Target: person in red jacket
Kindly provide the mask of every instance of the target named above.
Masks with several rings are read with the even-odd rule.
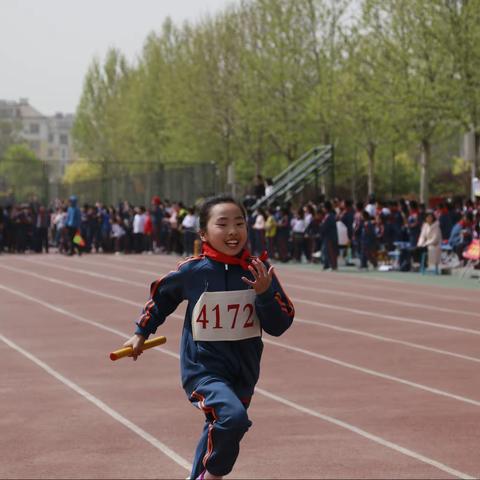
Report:
[[[153,251],[153,227],[152,218],[150,213],[147,209],[145,213],[144,235],[145,249],[148,253],[152,253]]]

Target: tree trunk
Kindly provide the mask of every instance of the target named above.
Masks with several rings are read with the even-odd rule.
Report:
[[[370,195],[374,193],[374,173],[375,161],[376,145],[372,142],[370,142],[367,147],[368,159],[368,194]]]
[[[353,160],[352,164],[353,168],[351,180],[351,190],[353,202],[356,203],[357,201],[356,191],[357,189],[357,181],[356,183],[358,173],[357,172],[357,150],[355,149]]]
[[[423,139],[421,143],[421,147],[422,149],[421,153],[420,166],[421,169],[420,174],[420,202],[425,204],[428,208],[429,192],[429,170],[431,151],[431,147],[430,143],[428,139]]]
[[[473,181],[477,176],[477,169],[479,164],[480,158],[480,132],[476,131],[474,133],[474,151],[472,156],[471,175],[471,200],[475,202],[475,193],[473,189]]]
[[[109,201],[109,189],[108,180],[109,182],[108,175],[108,161],[109,160],[105,159],[101,162],[101,198],[102,202],[104,205],[108,205]]]
[[[392,151],[391,180],[391,198],[394,199],[395,197],[396,177],[396,158],[395,146],[393,146]]]

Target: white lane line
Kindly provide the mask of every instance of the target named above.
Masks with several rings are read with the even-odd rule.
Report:
[[[382,341],[394,343],[431,352],[475,362],[480,362],[478,358],[449,351],[430,347],[414,343],[404,341],[360,331],[336,326],[325,323],[298,318],[294,318],[296,322],[329,328],[336,330],[372,338]],[[0,265],[2,267],[25,275],[29,275],[45,281],[75,289],[88,293],[131,305],[140,309],[143,306],[136,302],[112,295],[76,285],[49,277],[30,272],[13,267],[8,267],[4,265]],[[183,319],[181,316],[176,317]]]
[[[405,307],[421,308],[425,310],[431,310],[437,312],[452,313],[457,314],[468,315],[473,317],[480,318],[480,313],[472,312],[465,310],[461,310],[441,307],[420,303],[406,302],[398,300],[394,300],[377,296],[375,297],[347,291],[335,290],[319,287],[312,287],[302,286],[298,284],[290,283],[282,280],[282,285],[291,288],[295,288],[301,290],[306,290],[317,293],[321,292],[348,298],[358,298],[362,300],[370,300],[374,302],[385,303],[392,305],[399,305]],[[104,265],[109,268],[115,268],[132,272],[143,273],[150,275],[154,275],[158,276],[158,272],[125,266],[113,265],[102,262],[94,262],[82,259],[82,263],[94,266]],[[167,264],[158,262],[163,266],[167,267]]]
[[[369,289],[373,289],[379,287],[374,282],[380,283],[383,288],[387,282],[393,288],[385,287],[393,292],[401,292],[413,294],[419,294],[418,290],[410,290],[401,286],[409,285],[404,281],[386,278],[381,278],[369,276],[354,277],[351,273],[345,272],[334,273],[334,278],[330,273],[326,274],[321,271],[303,269],[299,271],[298,269],[294,270],[279,263],[274,263],[275,268],[286,275],[294,277],[305,282],[306,275],[296,275],[292,272],[307,274],[309,280],[316,282],[326,282],[334,285],[343,286],[364,287]],[[154,267],[162,262],[156,260],[159,258],[165,258],[165,255],[155,255],[150,262],[135,259],[127,258],[123,256],[116,256],[113,261],[123,263]],[[472,296],[468,297],[421,291],[421,295],[434,298],[449,299],[456,301],[474,301],[475,290],[471,289]],[[452,291],[443,285],[438,288],[448,291]],[[332,281],[335,277],[340,279],[341,275],[341,283]],[[435,286],[418,284],[421,286],[435,288]],[[461,293],[466,291],[460,288],[455,290]],[[184,257],[178,257],[180,263]],[[171,270],[172,264],[162,264],[168,265]],[[344,282],[349,279],[352,283]],[[370,285],[365,284],[370,282]]]
[[[304,413],[318,418],[359,435],[385,447],[396,451],[400,453],[432,466],[451,475],[464,479],[472,479],[476,478],[452,468],[444,464],[411,450],[377,436],[348,423],[305,407],[269,392],[261,388],[257,387],[256,392],[260,393],[266,397]]]
[[[0,290],[4,290],[12,294],[38,304],[44,307],[60,314],[81,322],[114,334],[125,339],[131,338],[132,334],[128,334],[119,330],[89,319],[71,312],[63,308],[27,294],[2,284],[0,284]],[[156,350],[178,359],[180,358],[178,354],[163,346],[161,347],[153,347],[152,350]],[[132,321],[132,326],[134,325]]]
[[[270,344],[299,353],[323,360],[327,362],[358,371],[377,377],[403,384],[424,391],[456,400],[476,406],[480,406],[480,401],[457,395],[438,389],[414,382],[409,381],[399,377],[393,376],[377,371],[339,360],[335,358],[290,345],[264,338],[262,338],[264,343]]]
[[[400,292],[415,295],[413,294],[446,300],[447,299],[457,301],[475,302],[475,289],[468,290],[460,288],[454,289],[448,288],[444,286],[438,286],[438,290],[444,290],[445,294],[426,291],[413,290],[401,287],[412,284],[404,281],[368,276],[364,276],[352,277],[352,274],[342,272],[333,274],[333,278],[329,273],[322,273],[320,269],[318,272],[312,271],[306,271],[308,279],[316,283],[321,282],[329,283],[331,286],[336,285],[340,287],[344,286],[361,287],[370,290],[378,288],[380,286],[384,289],[395,293]],[[298,275],[288,268],[281,266],[278,269],[286,274],[285,275],[305,281],[307,276]],[[452,290],[461,293],[471,292],[472,296],[466,297],[459,295],[449,295],[445,292],[452,292]],[[415,284],[419,287],[436,288],[436,285],[422,284]],[[341,281],[336,282],[334,278]]]
[[[189,471],[191,470],[191,464],[185,459],[168,447],[162,442],[132,422],[89,392],[84,389],[52,368],[44,362],[9,339],[0,333],[0,339],[10,347],[27,358],[56,379],[71,389],[121,424],[139,436],[144,440],[163,453],[180,466]]]
[[[68,287],[74,289],[88,293],[106,298],[111,300],[120,301],[124,303],[128,304],[137,308],[139,307],[139,303],[122,298],[112,295],[103,293],[98,291],[76,285],[72,283],[50,277],[32,272],[27,271],[13,267],[0,264],[0,268],[2,268],[22,274],[31,276],[35,278],[62,286]]]
[[[402,317],[363,310],[318,302],[306,300],[302,300],[295,297],[295,303],[302,303],[313,306],[336,310],[344,311],[358,315],[380,318],[395,321],[429,326],[437,328],[461,332],[476,335],[480,335],[480,330],[478,330],[447,324],[443,324],[432,322],[406,317]]]
[[[338,326],[322,322],[314,321],[295,317],[295,323],[302,323],[335,330],[343,332],[375,339],[381,341],[398,344],[418,349],[432,352],[461,359],[480,363],[480,358],[465,355],[453,352],[435,348],[419,344],[396,339],[353,329]]]
[[[322,322],[308,320],[296,317],[294,322],[303,323],[320,327],[323,327],[343,332],[357,335],[372,338],[381,341],[403,345],[409,347],[440,354],[466,360],[480,363],[480,358],[473,357],[453,352],[426,346],[379,335],[373,334],[366,332],[337,326]],[[150,274],[154,274],[155,272],[134,269],[138,272]],[[123,270],[132,271],[131,267],[123,267],[113,266]],[[86,263],[97,266],[98,263],[86,261]],[[85,263],[83,259],[81,263]]]
[[[363,430],[353,425],[292,402],[285,398],[258,387],[254,390],[265,397],[294,409],[303,413],[323,420],[345,429],[377,443],[385,447],[393,450],[422,462],[430,465],[440,470],[463,479],[473,479],[474,477],[454,469],[446,465],[414,451],[406,448]],[[129,336],[117,330],[110,328],[91,320],[81,317],[49,303],[1,285],[0,287],[9,292],[37,303],[45,307],[95,327],[103,329],[119,335],[125,338]],[[179,456],[157,439],[133,424],[132,425],[138,430],[145,433],[147,437],[141,436],[150,443],[157,442],[181,460],[184,464],[175,461],[188,470],[192,468],[186,460]],[[25,351],[8,340],[0,334],[0,338],[8,344],[22,353],[34,361],[42,367],[46,366],[48,373],[53,372],[63,378],[65,378],[32,355]],[[179,360],[179,355],[164,348],[154,348],[157,352],[166,354]],[[77,385],[73,384],[89,396],[94,398],[108,409],[114,411]],[[155,444],[153,445],[166,453],[163,449]],[[130,424],[132,423],[126,419],[125,420]],[[89,397],[84,397],[91,401]],[[131,425],[126,425],[128,429]],[[138,432],[132,429],[136,434]],[[123,419],[125,418],[118,414]]]
[[[77,268],[73,268],[61,266],[57,264],[53,264],[37,260],[29,259],[19,259],[22,261],[36,264],[65,271],[82,274],[97,278],[104,279],[125,284],[142,288],[146,288],[144,283],[142,283],[111,276],[85,270]]]
[[[369,296],[362,294],[357,294],[349,291],[345,291],[345,287],[342,287],[342,290],[332,290],[319,287],[314,287],[300,286],[300,285],[287,282],[282,282],[282,284],[292,288],[316,292],[326,293],[349,298],[356,298],[364,300],[370,300],[374,302],[384,303],[407,307],[411,307],[440,312],[466,315],[467,316],[472,316],[480,320],[480,315],[477,313],[456,309],[452,309],[417,303],[401,301],[379,297]]]
[[[480,335],[480,330],[478,330],[447,324],[443,324],[432,322],[406,317],[402,317],[364,310],[357,309],[307,300],[294,297],[295,303],[303,303],[314,306],[349,312],[354,314],[380,318],[395,321],[424,325],[432,327],[456,331],[469,334]],[[117,277],[91,273],[92,276],[100,276],[102,278],[114,281],[118,281]],[[131,286],[141,286],[146,289],[146,286],[136,282],[132,282]],[[129,280],[123,280],[123,282],[128,284]],[[33,263],[43,263],[41,262],[31,261]],[[74,269],[68,269],[72,271],[77,271]],[[61,267],[62,270],[68,267]],[[31,262],[29,260],[25,260],[25,262]],[[6,268],[12,268],[14,267],[9,267],[3,266]],[[48,265],[54,267],[53,265]]]
[[[310,287],[292,283],[282,280],[282,285],[291,288],[299,289],[305,291],[311,291],[317,293],[321,292],[324,293],[351,298],[358,298],[362,300],[370,300],[374,302],[384,303],[401,306],[410,307],[459,315],[460,314],[474,317],[480,320],[480,314],[474,312],[456,309],[452,309],[448,308],[419,303],[409,302],[384,298],[377,296],[371,296],[345,291],[345,285],[335,284],[342,288],[341,289],[333,290],[320,287]],[[115,266],[108,264],[109,267],[142,273],[156,275],[158,275],[158,272],[136,269],[138,268]],[[98,266],[100,262],[91,262],[82,259],[82,263],[89,264],[93,266]],[[167,267],[167,263],[159,262],[160,265]],[[107,266],[106,262],[101,264]],[[46,263],[42,264],[52,266]]]
[[[442,396],[476,406],[480,406],[480,402],[470,398],[454,394],[414,382],[409,381],[402,378],[393,376],[345,362],[332,357],[321,355],[314,352],[267,339],[264,339],[265,343],[269,343],[276,346],[294,351],[306,355],[313,357],[348,368],[370,375],[409,386],[421,390],[426,391],[433,394]],[[45,277],[18,269],[15,270],[25,274],[39,277],[49,281],[49,277]],[[119,302],[126,302],[123,298],[111,295],[109,297]],[[71,284],[63,284],[75,289],[85,290],[72,284]],[[169,316],[182,320],[184,319],[181,315],[175,314]],[[90,290],[89,293],[96,295],[100,293]],[[4,267],[8,269],[13,269],[13,267]],[[134,302],[126,301],[130,304]],[[103,296],[106,294],[100,294]]]

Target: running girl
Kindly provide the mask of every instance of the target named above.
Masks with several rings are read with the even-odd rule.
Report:
[[[265,265],[261,259],[252,257],[246,248],[247,236],[246,215],[242,206],[230,196],[217,196],[206,201],[199,212],[200,236],[204,246],[202,255],[188,259],[179,265],[178,269],[152,284],[150,299],[146,304],[138,321],[135,334],[124,346],[132,346],[134,361],[140,355],[145,339],[156,330],[184,299],[188,301],[181,343],[181,367],[182,383],[190,401],[204,412],[206,420],[195,454],[190,479],[217,479],[231,472],[237,458],[241,439],[251,425],[247,412],[258,379],[263,345],[261,337],[263,331],[278,337],[291,326],[294,315],[294,308],[278,281],[271,266]]]

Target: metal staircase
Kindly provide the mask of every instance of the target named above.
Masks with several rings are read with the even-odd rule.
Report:
[[[327,145],[325,146],[318,146],[313,148],[304,154],[273,179],[273,189],[269,196],[266,196],[258,200],[252,207],[254,209],[261,207],[268,206],[275,202],[283,201],[287,201],[302,191],[304,187],[325,173],[332,167],[333,161],[333,145]]]

